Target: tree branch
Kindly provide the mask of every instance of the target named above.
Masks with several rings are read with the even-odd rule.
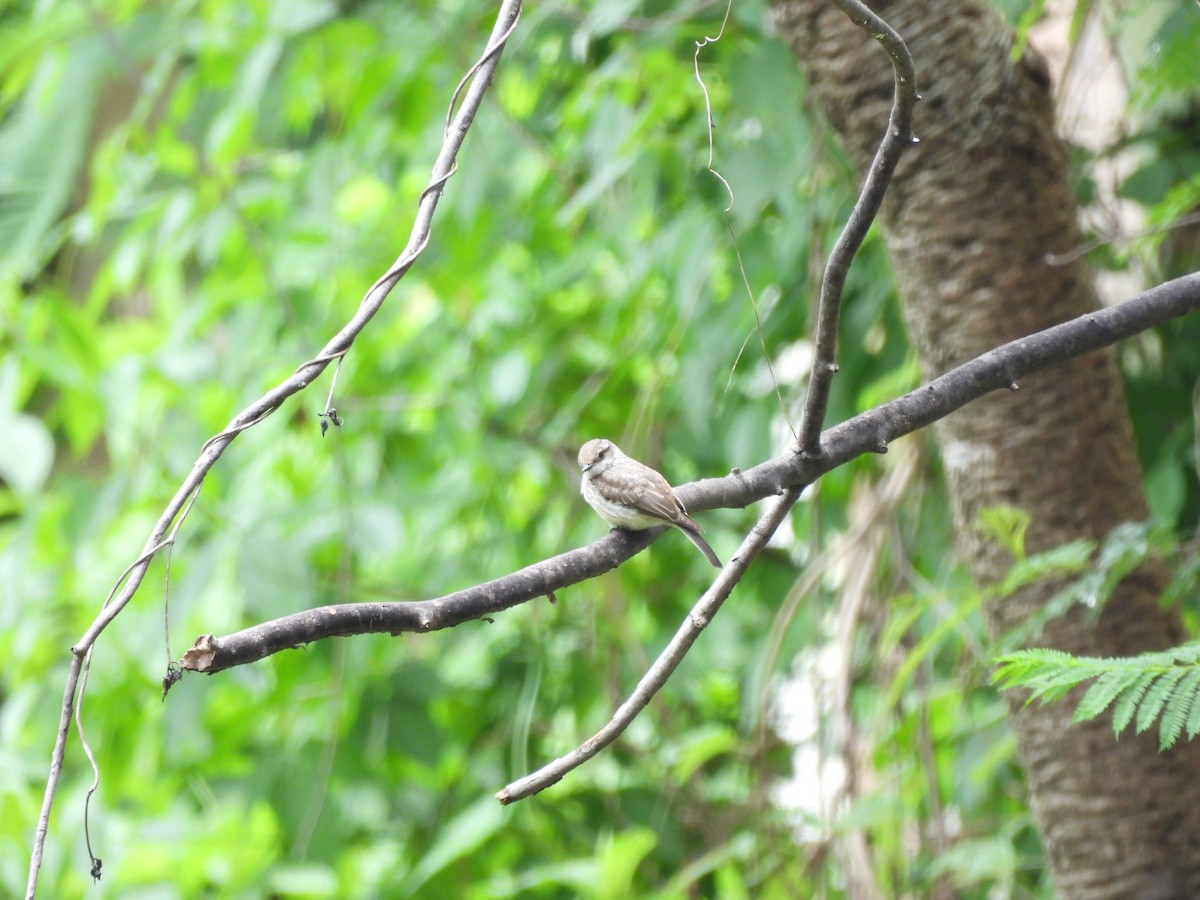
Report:
[[[812,483],[819,477],[865,453],[886,452],[887,443],[937,421],[970,402],[998,389],[1016,389],[1018,378],[1104,347],[1200,308],[1200,273],[1162,284],[1116,306],[1100,310],[993,349],[909,393],[856,416],[821,434],[822,456],[814,458],[790,452],[741,472],[682,485],[675,489],[690,511],[739,507]],[[436,599],[409,602],[338,604],[297,613],[218,638],[206,634],[183,656],[183,668],[210,673],[259,660],[275,652],[327,637],[374,633],[425,632],[449,627],[489,615],[591,578],[620,564],[652,543],[665,529],[638,532],[613,531],[596,542],[530,566],[509,575]]]
[[[101,634],[135,595],[157,551],[170,542],[164,540],[178,516],[199,490],[208,472],[237,435],[267,418],[291,396],[305,389],[333,361],[342,358],[428,243],[432,228],[432,220],[444,186],[457,169],[457,156],[494,75],[501,54],[518,21],[522,0],[503,0],[485,50],[456,87],[447,114],[443,144],[432,169],[430,181],[421,195],[410,236],[402,253],[366,293],[354,315],[314,358],[302,363],[294,373],[240,412],[223,431],[206,441],[192,469],[158,519],[137,561],[126,572],[83,636],[74,644],[50,771],[32,847],[26,897],[34,897],[51,809],[61,771],[82,661]]]
[[[815,351],[798,438],[799,451],[804,455],[816,456],[821,453],[820,435],[826,414],[833,376],[838,370],[836,359],[838,328],[842,295],[850,265],[882,204],[891,177],[904,149],[916,141],[911,130],[912,115],[918,96],[913,60],[903,40],[886,22],[857,0],[832,0],[857,26],[868,31],[884,46],[892,60],[895,79],[894,96],[887,129],[870,166],[860,195],[832,251],[823,275],[814,338]]]
[[[559,781],[565,774],[586,762],[620,735],[666,682],[782,522],[799,497],[802,489],[793,486],[784,492],[757,521],[737,552],[697,602],[672,639],[642,678],[632,693],[599,732],[569,753],[505,787],[495,797],[504,805],[535,794]]]

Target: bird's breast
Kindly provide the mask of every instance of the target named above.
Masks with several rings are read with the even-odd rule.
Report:
[[[634,530],[642,530],[667,523],[662,519],[648,515],[637,509],[611,500],[605,496],[593,484],[591,479],[585,476],[582,480],[581,491],[584,498],[603,519],[611,526]]]

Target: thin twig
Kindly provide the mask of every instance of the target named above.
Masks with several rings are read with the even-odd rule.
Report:
[[[700,53],[703,48],[722,39],[732,8],[732,0],[728,0],[723,19],[716,35],[712,36],[704,36],[702,40],[695,41],[694,63],[694,76],[701,90],[705,105],[706,121],[706,130],[708,146],[707,170],[724,186],[729,202],[722,212],[727,213],[731,211],[735,202],[734,193],[730,184],[714,167],[714,136],[716,125],[713,117],[709,91],[701,75],[699,61]]]
[[[446,181],[455,173],[457,156],[492,79],[501,54],[520,17],[521,0],[503,0],[486,49],[454,92],[442,146],[433,167],[430,181],[421,196],[410,237],[404,251],[367,292],[352,318],[326,345],[317,356],[300,365],[293,374],[254,402],[233,419],[228,427],[205,443],[192,469],[158,519],[140,555],[117,582],[125,585],[104,607],[72,650],[72,657],[46,789],[31,852],[26,897],[30,900],[35,894],[54,795],[60,778],[81,666],[100,634],[131,600],[141,584],[154,554],[163,546],[164,536],[218,459],[237,434],[268,417],[290,397],[306,388],[333,360],[342,358],[429,241],[432,219]],[[461,105],[453,111],[461,96]],[[469,78],[469,88],[462,89]]]
[[[1133,241],[1138,239],[1187,227],[1200,223],[1200,212],[1183,215],[1169,224],[1142,229],[1132,234],[1111,234],[1090,240],[1063,254],[1055,254],[1049,253],[1044,256],[1044,261],[1050,266],[1064,266],[1082,257],[1101,246],[1112,243]]]
[[[35,832],[26,895],[26,900],[32,900],[36,891],[37,876],[40,868],[44,844],[49,824],[49,814],[57,784],[64,764],[66,740],[70,730],[75,692],[78,685],[83,660],[82,656],[72,655],[67,676],[60,712],[60,719],[53,750],[49,777],[44,796],[42,809]]]
[[[102,861],[93,853],[90,837],[90,802],[100,785],[100,771],[92,750],[86,738],[83,723],[83,706],[93,657],[96,646],[93,642],[88,648],[85,655],[74,717],[78,739],[93,772],[93,780],[85,795],[83,823],[86,844],[91,863],[92,878],[99,881]],[[169,647],[169,629],[167,623],[167,604],[169,596],[169,583],[170,561],[178,533],[195,503],[200,491],[199,486],[190,496],[185,507],[173,525],[170,534],[154,548],[133,565],[139,565],[144,558],[147,565],[157,551],[166,548],[167,560],[164,585],[164,629],[167,636],[166,650],[169,669],[172,660]],[[132,570],[132,564],[125,571],[104,602],[104,606],[108,606],[120,584]]]
[[[762,330],[762,324],[756,297],[748,276],[738,240],[729,215],[735,205],[735,194],[728,180],[714,167],[714,138],[716,126],[712,111],[710,93],[700,71],[700,53],[703,48],[722,40],[732,9],[732,0],[728,0],[724,16],[717,34],[695,42],[694,64],[694,77],[701,90],[705,105],[708,152],[706,168],[723,186],[728,197],[728,203],[722,211],[722,218],[734,252],[743,286],[750,301],[754,318],[754,332],[757,336],[782,415],[795,439],[796,432],[782,395]],[[748,336],[739,349],[731,368],[726,387],[728,391],[748,341]]]
[[[647,671],[631,694],[602,729],[575,749],[538,770],[511,783],[495,795],[503,805],[535,794],[559,781],[567,773],[581,765],[619,737],[665,683],[740,580],[749,566],[766,545],[799,497],[802,488],[794,487],[784,491],[757,521],[735,555],[697,602],[670,642]]]
[[[822,282],[814,341],[814,357],[801,423],[797,451],[807,457],[821,454],[820,436],[827,409],[833,375],[837,372],[837,334],[842,294],[850,265],[881,205],[892,174],[904,149],[916,141],[911,130],[913,110],[918,99],[912,58],[903,40],[885,21],[857,0],[832,0],[856,25],[866,30],[884,46],[892,61],[895,77],[894,97],[886,133],[876,152],[858,199],[830,256]]]

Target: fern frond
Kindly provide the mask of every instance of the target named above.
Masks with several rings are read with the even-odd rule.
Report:
[[[1113,708],[1113,729],[1115,734],[1119,735],[1131,722],[1141,701],[1152,682],[1161,674],[1156,671],[1143,671],[1119,695]]]
[[[1135,728],[1135,732],[1139,734],[1144,733],[1160,715],[1179,682],[1190,670],[1180,667],[1173,667],[1158,675],[1138,707]]]
[[[1183,679],[1174,690],[1165,707],[1160,727],[1160,750],[1168,749],[1174,745],[1185,726],[1200,686],[1200,668],[1191,668],[1185,672]]]
[[[1200,702],[1193,702],[1187,720],[1186,729],[1189,740],[1193,738],[1200,732]]]
[[[1091,679],[1095,679],[1077,705],[1073,718],[1077,722],[1093,719],[1111,707],[1113,731],[1118,735],[1132,723],[1139,735],[1160,720],[1160,749],[1168,749],[1185,730],[1190,740],[1200,732],[1200,703],[1196,699],[1200,692],[1200,642],[1193,642],[1173,649],[1126,658],[1076,657],[1061,651],[1045,649],[1024,650],[998,657],[992,681],[1004,690],[1022,687],[1030,691],[1029,701],[1053,702],[1062,698],[1074,687]]]
[[[1122,668],[1105,671],[1088,690],[1078,705],[1072,720],[1078,722],[1093,719],[1110,706],[1120,694],[1129,688],[1137,676],[1137,672],[1132,673]]]
[[[991,680],[1003,689],[1019,687],[1033,687],[1046,673],[1055,674],[1066,668],[1078,663],[1078,659],[1063,651],[1046,648],[1034,648],[1010,653],[995,659],[998,666]]]

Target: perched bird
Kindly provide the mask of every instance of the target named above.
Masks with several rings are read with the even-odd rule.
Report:
[[[721,562],[701,534],[701,526],[691,518],[668,482],[659,472],[627,456],[613,443],[605,439],[594,439],[584,443],[577,456],[582,472],[581,494],[584,498],[611,527],[637,531],[664,524],[677,526],[703,554],[714,567],[721,568]]]

